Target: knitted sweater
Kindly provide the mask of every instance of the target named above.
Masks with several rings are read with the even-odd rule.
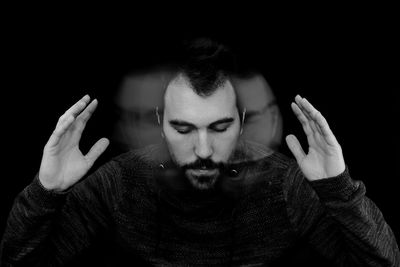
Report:
[[[234,173],[229,171],[218,188],[206,194],[197,192],[187,187],[182,176],[177,173],[172,163],[155,161],[154,149],[124,153],[110,161],[66,192],[58,193],[44,189],[36,176],[32,183],[18,195],[12,208],[1,245],[1,262],[6,266],[59,266],[69,263],[96,242],[107,240],[112,251],[112,266],[137,266],[144,264],[160,266],[272,266],[300,239],[304,239],[322,255],[339,266],[400,266],[399,250],[392,232],[378,208],[365,195],[364,183],[350,179],[348,168],[336,177],[310,182],[305,179],[295,161],[275,153],[237,167]]]

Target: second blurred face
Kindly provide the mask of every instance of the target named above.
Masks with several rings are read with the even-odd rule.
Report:
[[[251,77],[243,78],[233,78],[232,82],[235,88],[237,95],[239,104],[242,109],[246,108],[246,114],[244,122],[242,138],[263,145],[276,151],[281,143],[282,135],[282,119],[279,108],[275,100],[275,97],[271,88],[265,79],[261,74],[256,74]]]
[[[115,126],[113,139],[120,145],[123,150],[134,149],[144,147],[148,145],[160,143],[162,141],[160,133],[161,133],[160,124],[157,120],[156,111],[157,106],[161,111],[163,107],[163,97],[165,88],[170,75],[169,71],[161,70],[157,70],[144,73],[136,73],[126,76],[115,99],[115,103],[119,111],[118,116],[118,120]]]

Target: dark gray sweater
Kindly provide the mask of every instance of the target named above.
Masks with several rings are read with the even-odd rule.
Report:
[[[199,194],[187,187],[181,175],[166,161],[160,169],[159,162],[153,158],[154,150],[126,153],[112,160],[64,193],[56,193],[44,189],[37,178],[18,195],[11,211],[1,246],[1,263],[5,266],[57,266],[69,263],[96,242],[109,242],[111,265],[132,266],[141,266],[145,263],[160,266],[270,266],[281,261],[282,256],[300,239],[306,240],[321,255],[339,266],[400,266],[399,250],[392,232],[376,205],[365,196],[365,188],[362,182],[351,180],[348,170],[336,177],[310,182],[304,178],[295,161],[277,153],[235,167],[240,175],[233,175],[228,171],[215,190],[206,194]]]

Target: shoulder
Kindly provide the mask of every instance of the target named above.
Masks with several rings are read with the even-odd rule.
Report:
[[[157,167],[162,161],[162,155],[165,154],[163,146],[160,144],[156,144],[154,145],[150,145],[139,149],[131,150],[127,152],[121,154],[111,159],[112,164],[118,165],[121,169],[125,170],[130,169],[151,169]]]
[[[292,176],[297,166],[297,164],[295,160],[279,152],[269,149],[269,148],[253,142],[242,141],[240,148],[240,152],[236,152],[236,156],[235,161],[242,163],[235,165],[243,168],[242,174],[243,184],[249,192],[262,191],[268,191],[272,190],[278,192],[282,190],[290,176]]]
[[[118,175],[116,175],[117,182],[124,188],[130,188],[130,190],[142,188],[141,189],[155,189],[154,181],[154,177],[160,168],[160,164],[164,162],[166,158],[169,154],[163,144],[154,144],[156,145],[151,145],[138,149],[128,151],[115,157],[110,161],[118,170]]]
[[[268,164],[272,167],[277,169],[286,170],[286,171],[296,166],[296,162],[294,159],[287,156],[279,152],[275,152],[268,157],[265,158],[266,165],[267,164]]]
[[[263,145],[249,141],[245,140],[240,142],[238,152],[236,152],[236,159],[240,159],[246,162],[257,162],[259,167],[265,169],[273,169],[277,170],[286,171],[296,166],[297,164],[295,160],[281,153],[271,149]]]

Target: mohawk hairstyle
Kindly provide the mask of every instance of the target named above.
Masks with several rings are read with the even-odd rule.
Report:
[[[236,59],[231,50],[226,46],[213,40],[206,38],[199,38],[191,41],[187,41],[184,43],[183,56],[183,61],[178,71],[187,77],[193,90],[200,96],[209,96],[219,87],[225,83],[229,77],[230,73],[234,71],[236,64]]]

